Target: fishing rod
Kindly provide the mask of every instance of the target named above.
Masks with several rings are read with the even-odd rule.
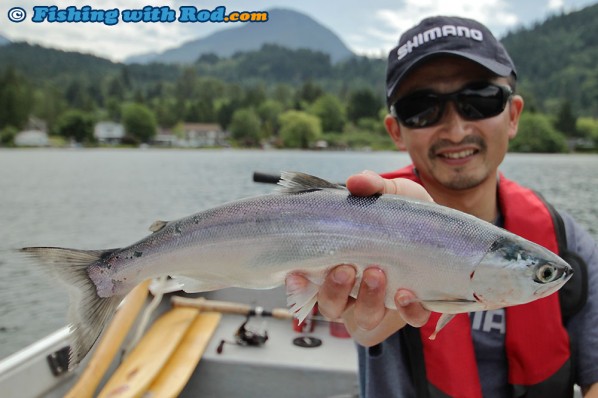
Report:
[[[258,306],[253,307],[247,304],[222,301],[214,300],[210,300],[203,297],[194,298],[190,298],[179,296],[171,296],[171,304],[176,307],[189,307],[196,308],[202,311],[210,312],[211,311],[226,314],[231,314],[247,316],[266,317],[271,317],[284,320],[290,320],[294,318],[293,313],[289,310],[285,308],[275,308],[271,310],[267,310],[262,307]],[[305,318],[312,320],[333,323],[342,323],[342,320],[332,320],[322,316],[312,315]]]
[[[253,174],[253,180],[254,182],[263,183],[276,184],[280,181],[281,177],[280,174],[268,173],[264,172],[254,171]]]
[[[211,312],[219,312],[225,314],[232,314],[248,316],[267,317],[272,317],[278,319],[289,320],[294,318],[292,312],[287,309],[281,308],[275,308],[269,311],[259,306],[253,307],[248,304],[211,300],[202,297],[196,298],[190,298],[178,296],[172,296],[171,301],[172,305],[176,307],[189,307],[196,308],[202,311]]]

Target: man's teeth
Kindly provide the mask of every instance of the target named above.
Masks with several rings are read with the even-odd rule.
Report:
[[[476,152],[473,150],[463,150],[465,151],[447,153],[443,153],[441,156],[452,159],[459,159],[464,158],[470,156],[471,156]]]

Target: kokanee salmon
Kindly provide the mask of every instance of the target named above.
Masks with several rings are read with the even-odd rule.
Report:
[[[78,363],[89,351],[121,300],[136,285],[149,278],[168,275],[178,281],[186,292],[198,292],[230,287],[265,289],[282,285],[289,273],[303,273],[312,283],[305,288],[290,288],[288,302],[301,320],[307,316],[316,302],[318,288],[330,268],[339,264],[354,264],[359,274],[353,294],[357,293],[362,271],[369,266],[375,265],[384,271],[388,280],[386,306],[394,309],[394,292],[400,288],[410,289],[428,310],[444,313],[435,329],[437,333],[456,313],[492,309],[529,302],[556,292],[572,275],[572,268],[558,256],[544,248],[470,215],[432,203],[416,201],[399,195],[353,196],[345,188],[306,174],[283,172],[280,192],[231,202],[178,220],[168,222],[158,221],[151,225],[152,234],[128,247],[109,250],[78,250],[61,248],[31,247],[21,250],[50,267],[60,280],[68,285],[71,296],[69,316],[73,335],[71,350],[72,365]]]

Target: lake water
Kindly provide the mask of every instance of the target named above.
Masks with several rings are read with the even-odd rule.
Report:
[[[118,247],[129,244],[148,234],[148,228],[153,221],[174,219],[238,198],[269,192],[272,185],[252,183],[252,171],[278,172],[282,170],[304,171],[335,181],[344,181],[348,175],[367,169],[381,172],[396,169],[410,163],[407,154],[392,152],[369,152],[235,151],[231,150],[197,151],[171,150],[44,150],[0,150],[0,303],[0,359],[16,351],[63,326],[66,322],[68,298],[64,290],[47,275],[23,259],[14,249],[25,246],[61,246],[85,249],[98,249]],[[560,209],[570,212],[598,239],[598,156],[584,155],[527,155],[509,154],[501,170],[511,178],[540,191]]]

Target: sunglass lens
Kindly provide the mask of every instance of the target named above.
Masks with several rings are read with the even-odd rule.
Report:
[[[490,85],[483,88],[477,89],[470,89],[464,90],[458,95],[457,102],[460,113],[465,117],[472,120],[482,119],[494,116],[500,113],[504,108],[505,103],[503,94],[500,88],[496,86]]]
[[[407,98],[397,103],[398,116],[403,124],[411,128],[422,128],[437,122],[442,114],[442,104],[437,97],[431,96],[421,96],[423,97]]]

